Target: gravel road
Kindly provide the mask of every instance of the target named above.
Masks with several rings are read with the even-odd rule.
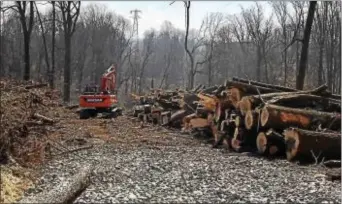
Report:
[[[42,169],[42,176],[38,181],[36,187],[29,190],[26,194],[31,195],[50,188],[63,181],[78,170],[83,164],[92,163],[96,166],[92,179],[92,183],[77,199],[75,203],[187,203],[258,202],[293,202],[304,203],[311,202],[320,203],[325,202],[341,203],[341,185],[339,181],[335,182],[326,181],[320,174],[324,173],[322,167],[301,166],[282,160],[274,160],[270,161],[263,158],[253,157],[240,154],[231,154],[219,149],[213,149],[209,146],[192,139],[176,136],[166,132],[162,133],[154,128],[145,128],[141,130],[140,140],[134,140],[130,143],[114,142],[121,138],[137,137],[137,134],[122,133],[124,127],[120,123],[133,127],[135,123],[124,118],[116,121],[117,131],[109,130],[111,139],[104,144],[100,144],[91,149],[72,154],[57,157],[46,164]],[[153,142],[145,138],[152,138]],[[159,143],[154,141],[158,138]],[[142,145],[141,140],[145,141]]]

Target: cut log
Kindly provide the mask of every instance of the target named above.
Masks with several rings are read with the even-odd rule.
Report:
[[[341,133],[339,132],[332,133],[318,132],[312,131],[296,128],[289,128],[284,131],[286,150],[286,156],[289,161],[294,160],[292,159],[303,157],[301,158],[319,159],[323,158],[328,159],[341,159]],[[320,156],[322,158],[313,158]]]
[[[204,128],[209,126],[207,119],[201,118],[191,118],[189,124],[190,122],[190,128]]]
[[[266,153],[267,145],[267,141],[266,134],[264,132],[260,132],[257,137],[256,141],[256,145],[258,150],[258,153],[261,155],[265,155]]]
[[[291,126],[303,128],[308,129],[315,129],[320,126],[323,128],[328,128],[334,130],[340,129],[341,125],[341,115],[338,113],[333,113],[323,112],[312,110],[301,109],[293,108],[289,108],[281,106],[274,105],[268,104],[270,105],[265,105],[261,112],[261,117],[260,119],[262,128],[263,127],[278,129],[283,129],[287,128]]]
[[[273,89],[278,90],[281,92],[296,92],[311,93],[315,95],[329,95],[332,97],[330,98],[339,99],[337,100],[341,99],[341,96],[339,95],[330,94],[327,92],[328,86],[325,84],[322,85],[317,87],[314,89],[307,91],[302,91],[292,88],[283,86],[268,84],[260,82],[243,79],[235,77],[233,77],[233,81],[249,84]]]
[[[243,93],[237,88],[231,88],[229,91],[229,100],[234,107],[236,108],[238,107],[238,103],[241,99],[243,95]]]
[[[269,88],[259,86],[245,83],[233,81],[226,81],[225,85],[226,85],[227,88],[238,88],[239,90],[243,92],[247,95],[255,95],[260,93],[261,94],[268,93],[281,92],[280,90]]]
[[[286,148],[284,136],[277,132],[272,129],[271,129],[266,132],[267,143],[268,151],[268,155],[271,156],[285,156],[285,150]]]
[[[233,137],[231,141],[231,145],[232,149],[233,149],[237,152],[239,152],[239,151],[241,147],[240,143],[241,143],[238,137],[239,137],[239,129],[241,128],[236,127],[234,133]]]
[[[216,90],[219,88],[216,86],[211,86],[213,87],[209,87],[200,91],[200,93],[207,94],[211,94]]]
[[[30,197],[26,197],[22,199],[19,203],[73,203],[73,202],[82,191],[89,186],[90,182],[90,177],[94,167],[88,166],[87,167],[80,169],[77,174],[73,176],[64,183],[57,186],[50,191],[48,192],[42,192],[37,194],[37,195]]]
[[[248,110],[245,115],[244,121],[245,127],[247,130],[251,130],[253,126],[254,127],[257,127],[259,118],[259,109],[257,109],[253,111]]]
[[[284,156],[285,154],[285,143],[284,136],[283,136],[277,132],[272,129],[271,129],[266,132],[260,132],[257,137],[256,142],[258,153],[265,156]]]
[[[179,110],[177,111],[171,115],[170,119],[168,124],[170,125],[174,125],[178,123],[180,124],[181,123],[183,118],[187,115],[188,115],[188,111],[184,110]]]
[[[238,106],[242,115],[244,115],[248,110],[252,110],[254,109],[264,102],[271,103],[273,102],[269,100],[271,100],[276,97],[282,97],[298,95],[304,94],[319,94],[323,91],[326,90],[326,86],[321,86],[314,89],[305,91],[291,92],[281,92],[269,93],[258,95],[254,95],[242,97],[240,103],[239,101]]]
[[[268,101],[266,102],[273,104],[284,106],[292,108],[309,108],[314,109],[319,111],[332,112],[341,112],[341,101],[333,99],[327,97],[323,97],[314,95],[304,94],[295,94],[293,95],[287,95],[275,97]]]
[[[218,98],[212,95],[210,95],[201,93],[197,95],[200,100],[201,101],[199,101],[202,106],[207,110],[213,112],[216,110],[216,106],[219,101]]]
[[[293,92],[298,91],[298,90],[291,88],[277,85],[273,85],[260,82],[244,79],[236,77],[233,77],[232,80],[238,82],[250,84],[273,89],[286,92]]]
[[[182,131],[189,131],[191,127],[190,124],[191,119],[198,118],[197,114],[195,113],[188,115],[184,117],[183,117],[182,121],[183,125]]]
[[[32,118],[35,118],[40,120],[46,123],[50,123],[50,124],[54,123],[54,120],[52,119],[37,113],[34,113],[32,116]]]

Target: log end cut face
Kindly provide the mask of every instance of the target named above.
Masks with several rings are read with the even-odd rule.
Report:
[[[290,129],[291,130],[285,130],[284,132],[285,138],[286,150],[286,154],[287,160],[291,161],[296,155],[298,151],[299,143],[298,133],[294,130]]]
[[[252,128],[254,120],[253,122],[253,116],[252,111],[248,110],[246,113],[245,118],[245,125],[246,129],[250,130]]]
[[[267,144],[267,140],[266,135],[262,132],[260,132],[257,137],[256,142],[257,147],[259,155],[260,154],[264,154],[264,153],[266,150]]]
[[[268,121],[269,117],[269,112],[266,107],[264,107],[261,112],[260,120],[261,126],[265,126]]]

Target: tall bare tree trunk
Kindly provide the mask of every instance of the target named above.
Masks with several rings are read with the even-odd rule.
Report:
[[[71,79],[70,81],[71,75],[71,71],[70,67],[71,61],[71,40],[69,35],[65,35],[65,54],[64,59],[65,57],[64,75],[64,89],[63,98],[64,102],[69,102],[70,100],[70,91]]]
[[[188,88],[191,89],[193,88],[194,84],[195,71],[194,64],[194,59],[191,53],[188,48],[188,41],[189,27],[190,13],[190,9],[191,1],[185,1],[186,13],[186,26],[185,43],[184,41],[185,47],[186,53],[187,53],[190,59],[190,70],[188,76],[188,82],[189,80]]]
[[[296,80],[296,88],[299,90],[303,90],[304,86],[306,70],[307,66],[308,52],[310,37],[313,20],[314,19],[315,7],[317,3],[317,1],[310,1],[309,11],[308,14],[304,31],[304,35],[303,42],[302,50],[300,59],[300,63],[298,69],[299,69],[298,74]]]
[[[51,55],[52,65],[49,78],[49,83],[51,88],[53,89],[54,88],[54,84],[55,66],[55,24],[56,20],[55,9],[55,1],[50,2],[52,3],[52,44]]]
[[[30,5],[29,12],[29,22],[27,25],[26,20],[27,16],[26,15],[26,8],[27,2],[22,2],[18,1],[16,2],[19,14],[23,32],[24,42],[24,61],[25,65],[24,70],[24,74],[23,79],[25,80],[29,80],[30,78],[30,42],[32,30],[34,22],[34,2],[32,1],[29,2],[29,7]]]

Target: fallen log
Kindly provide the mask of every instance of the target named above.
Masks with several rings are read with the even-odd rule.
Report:
[[[242,97],[238,105],[239,108],[242,115],[244,115],[248,110],[252,110],[259,106],[260,104],[265,103],[272,103],[272,99],[276,97],[282,97],[298,95],[303,94],[319,94],[323,91],[325,91],[327,87],[324,85],[314,89],[305,91],[291,92],[279,92],[253,95],[247,96]],[[275,100],[274,103],[276,102]]]
[[[207,94],[211,94],[219,88],[216,86],[211,86],[213,87],[209,87],[204,89],[199,92],[200,93]]]
[[[277,92],[281,92],[280,90],[269,88],[259,86],[255,85],[249,84],[233,81],[231,81],[227,80],[225,83],[226,88],[236,88],[243,92],[247,95],[252,95],[259,94],[260,91],[260,94],[271,93]]]
[[[52,119],[37,113],[34,113],[32,116],[32,118],[35,118],[41,120],[46,123],[50,123],[50,124],[54,123],[54,120]]]
[[[266,102],[269,103],[288,107],[297,108],[311,108],[317,110],[329,112],[340,112],[341,110],[341,102],[340,100],[332,99],[327,97],[323,97],[315,95],[305,94],[293,94],[289,95],[284,95],[275,97],[270,100]]]
[[[319,159],[317,157],[328,159],[341,159],[341,132],[330,133],[312,131],[296,128],[289,128],[284,131],[286,149],[286,154],[287,160],[291,161],[297,157],[298,158],[303,157],[301,158]]]
[[[170,119],[167,124],[167,125],[172,126],[181,126],[182,122],[182,119],[190,113],[186,110],[179,110],[177,111],[171,115]]]
[[[232,80],[238,82],[250,84],[273,89],[286,92],[294,92],[299,90],[283,86],[268,84],[260,82],[244,79],[236,77],[233,77]]]
[[[27,89],[40,88],[46,87],[49,85],[45,83],[41,84],[37,84],[25,86],[25,89],[29,90]]]
[[[315,129],[320,126],[323,128],[328,128],[334,130],[338,130],[341,125],[341,115],[338,113],[321,112],[321,111],[292,108],[269,104],[263,107],[261,111],[261,115],[260,120],[262,127],[278,129],[283,129],[287,128],[291,126],[303,128],[308,129]]]
[[[241,99],[243,95],[243,91],[242,93],[238,88],[231,88],[229,91],[229,100],[234,107],[237,108],[238,108],[238,103]]]
[[[87,167],[80,169],[77,174],[73,176],[64,183],[57,186],[48,192],[41,192],[34,196],[28,197],[23,198],[19,203],[73,203],[73,202],[82,191],[89,186],[90,182],[90,177],[93,170],[93,166],[87,166]]]

